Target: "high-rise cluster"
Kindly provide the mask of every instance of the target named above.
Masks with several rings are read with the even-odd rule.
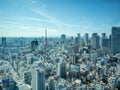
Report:
[[[111,31],[111,35],[107,35],[106,33],[102,33],[100,36],[99,33],[93,33],[90,37],[90,33],[86,33],[82,36],[80,32],[74,36],[69,37],[68,38],[66,34],[59,35],[61,36],[54,38],[50,37],[52,38],[47,37],[47,30],[45,30],[45,36],[40,38],[40,37],[27,38],[23,37],[16,38],[1,37],[0,50],[0,90],[120,90],[120,27],[112,27]]]

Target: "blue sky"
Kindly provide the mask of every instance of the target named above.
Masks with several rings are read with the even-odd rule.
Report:
[[[59,36],[63,33],[64,33],[69,36],[74,36],[78,34],[76,33],[81,33],[82,35],[85,33],[87,33],[91,34],[94,32],[96,32],[100,34],[104,32],[108,34],[112,33],[111,32],[111,27],[114,26],[120,26],[120,0],[0,0],[0,36],[27,36],[25,37],[33,36],[37,36],[35,37],[41,36],[39,37],[44,36],[45,28],[47,28],[48,34],[48,36]]]

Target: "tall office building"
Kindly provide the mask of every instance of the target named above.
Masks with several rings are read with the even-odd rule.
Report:
[[[67,67],[65,62],[61,62],[63,63],[58,63],[57,75],[61,77],[62,78],[66,79],[67,77],[66,69]]]
[[[5,47],[6,45],[6,37],[2,37],[2,46]]]
[[[55,85],[54,78],[52,77],[50,77],[48,81],[48,90],[55,90]]]
[[[112,39],[111,41],[111,35],[109,35],[109,39],[108,44],[109,53],[111,53],[111,43]]]
[[[101,38],[105,39],[106,37],[106,33],[102,33],[101,36]]]
[[[64,51],[66,47],[66,42],[65,44],[66,40],[66,36],[67,35],[63,34],[61,36],[61,50]]]
[[[32,83],[31,81],[32,90],[45,90],[45,70],[41,67],[37,68],[33,68],[31,72],[32,74]]]
[[[25,83],[31,85],[31,81],[32,77],[31,76],[31,72],[27,71],[25,71],[21,74],[23,75],[23,79]]]
[[[112,32],[111,39],[111,43],[112,53],[114,54],[120,52],[120,27],[112,27]]]
[[[34,51],[38,48],[38,41],[36,40],[32,41],[31,42],[31,50]]]
[[[70,45],[67,46],[67,51],[68,55],[71,55],[72,53],[72,46]]]
[[[75,39],[75,43],[73,44],[78,45],[79,45],[79,40],[77,36]]]
[[[86,32],[84,37],[85,45],[88,45],[89,43],[89,34],[87,33]]]
[[[65,43],[66,37],[65,33],[64,35],[63,33],[61,36],[61,43]]]
[[[77,35],[78,41],[79,46],[81,42],[81,36],[79,32]]]
[[[75,54],[79,52],[79,41],[77,37],[76,36],[73,48],[73,50]]]
[[[92,36],[91,42],[92,48],[97,49],[99,48],[100,37],[96,34],[98,33],[93,33]]]
[[[101,38],[101,48],[108,47],[109,46],[108,43],[109,45],[109,40],[106,36],[106,33],[102,33]]]
[[[82,38],[80,33],[77,34],[78,42],[79,47],[83,47],[84,46],[84,42],[83,38]]]
[[[25,38],[21,37],[20,39],[19,37],[19,45],[20,47],[24,47],[25,45]]]

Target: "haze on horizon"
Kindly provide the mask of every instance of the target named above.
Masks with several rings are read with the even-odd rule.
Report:
[[[22,36],[23,37],[36,37],[43,36],[46,28],[48,32],[48,36],[59,36],[63,33],[68,35],[69,36],[74,36],[78,33],[82,34],[87,33],[91,34],[95,32],[99,33],[99,34],[104,32],[110,35],[112,26],[120,26],[120,0],[0,0],[0,37],[4,36],[11,37],[11,36],[16,37]]]

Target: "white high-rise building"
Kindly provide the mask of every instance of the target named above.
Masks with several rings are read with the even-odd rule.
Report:
[[[33,68],[31,72],[32,74],[32,80],[31,84],[32,86],[32,90],[45,90],[45,70],[43,68],[39,67],[40,68]]]

